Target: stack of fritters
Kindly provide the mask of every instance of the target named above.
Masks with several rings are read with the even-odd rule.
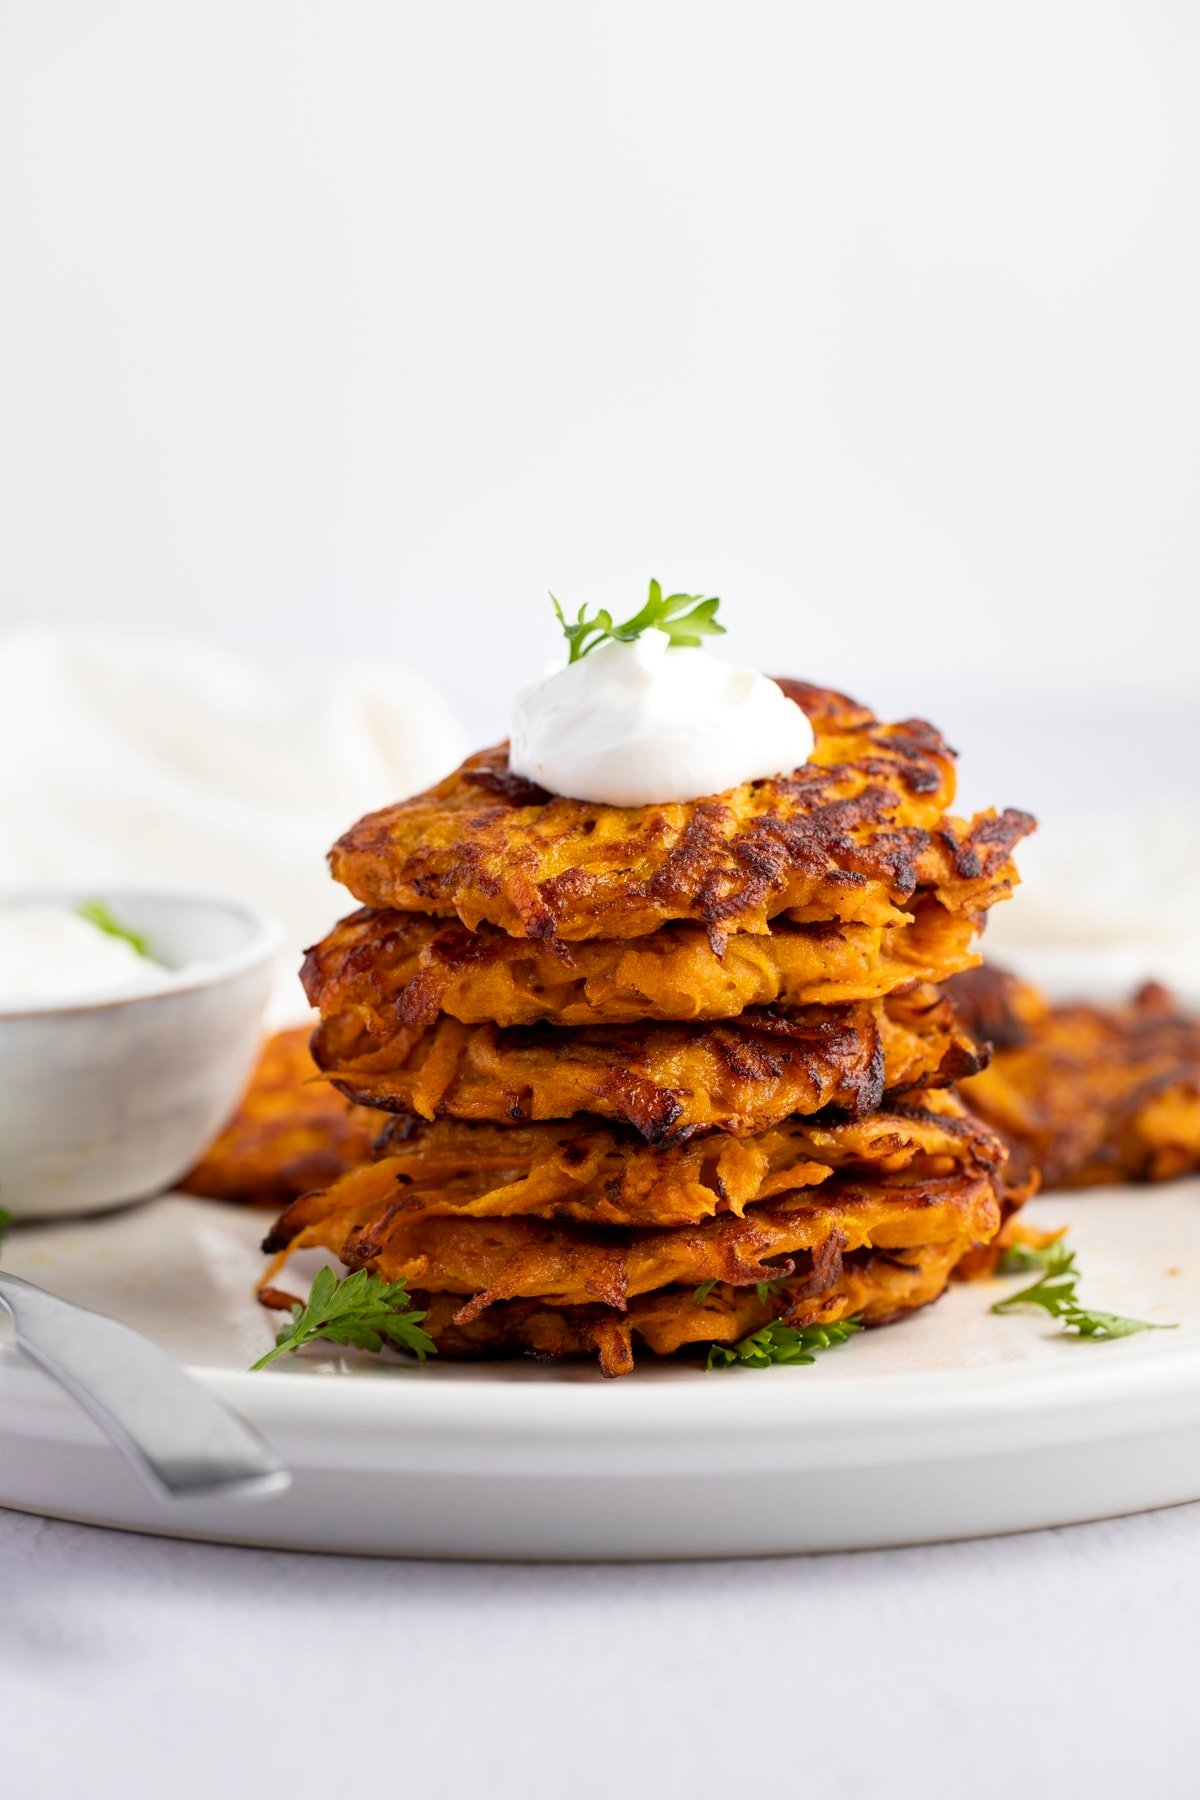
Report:
[[[953,755],[928,724],[885,725],[842,695],[785,681],[816,730],[814,758],[792,774],[690,803],[625,809],[551,796],[510,773],[505,748],[479,754],[433,790],[360,821],[332,851],[333,872],[364,905],[307,956],[304,985],[322,1020],[312,1042],[315,1061],[354,1104],[395,1115],[372,1163],[295,1202],[274,1226],[269,1248],[322,1245],[353,1267],[408,1281],[442,1354],[528,1349],[553,1356],[597,1351],[607,1374],[631,1367],[634,1337],[659,1354],[693,1342],[732,1341],[778,1317],[796,1325],[856,1315],[876,1324],[938,1296],[960,1257],[995,1236],[1006,1191],[1003,1145],[966,1113],[948,1085],[981,1066],[979,1052],[935,984],[976,961],[970,944],[987,908],[1013,887],[1012,848],[1033,822],[1020,812],[953,820]]]

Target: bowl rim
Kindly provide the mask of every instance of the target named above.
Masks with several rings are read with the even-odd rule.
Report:
[[[22,997],[19,1004],[7,1005],[0,993],[0,1024],[23,1018],[92,1014],[116,1008],[151,1005],[171,997],[213,988],[272,962],[284,947],[283,927],[273,914],[237,897],[206,890],[153,888],[98,882],[76,886],[0,889],[0,911],[11,905],[61,905],[69,908],[98,897],[118,910],[125,899],[165,906],[207,907],[237,916],[248,928],[247,941],[233,952],[173,971],[164,969],[164,980],[157,986],[128,993],[102,993],[93,998],[55,997],[39,1000]]]

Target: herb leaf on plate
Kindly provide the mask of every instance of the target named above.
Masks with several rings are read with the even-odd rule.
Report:
[[[274,1348],[252,1365],[252,1370],[260,1370],[285,1353],[294,1352],[319,1339],[378,1353],[387,1341],[417,1356],[422,1363],[427,1355],[436,1354],[436,1346],[421,1326],[425,1313],[408,1306],[410,1296],[404,1281],[390,1283],[363,1269],[339,1280],[328,1266],[315,1276],[306,1305],[294,1305],[290,1324],[279,1331]]]
[[[783,1320],[775,1320],[731,1345],[715,1344],[710,1346],[707,1363],[708,1370],[726,1367],[739,1363],[752,1368],[764,1368],[775,1365],[795,1365],[815,1363],[817,1353],[842,1344],[863,1328],[860,1318],[854,1317],[824,1325],[817,1324],[800,1327],[789,1326]]]
[[[1077,1290],[1080,1277],[1075,1254],[1064,1240],[1060,1239],[1041,1249],[1026,1245],[1017,1246],[1007,1252],[997,1271],[1002,1275],[1039,1269],[1039,1279],[1028,1287],[993,1304],[992,1313],[1005,1314],[1022,1307],[1036,1307],[1061,1320],[1065,1331],[1083,1338],[1106,1340],[1133,1335],[1146,1330],[1175,1329],[1174,1324],[1161,1324],[1083,1307],[1079,1302]]]

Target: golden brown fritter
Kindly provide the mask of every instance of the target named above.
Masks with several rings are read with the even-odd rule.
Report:
[[[940,1243],[987,1241],[999,1225],[999,1212],[991,1177],[958,1175],[907,1182],[903,1176],[876,1181],[839,1175],[812,1195],[801,1192],[756,1205],[741,1217],[724,1214],[690,1228],[605,1228],[553,1223],[521,1216],[482,1219],[459,1215],[396,1212],[381,1237],[364,1235],[338,1252],[351,1267],[369,1266],[387,1279],[464,1297],[464,1315],[474,1317],[497,1299],[539,1298],[556,1305],[603,1303],[622,1311],[632,1298],[672,1284],[694,1286],[712,1280],[742,1287],[792,1273],[797,1253],[818,1251],[835,1233],[847,1248],[908,1249]]]
[[[765,1129],[794,1114],[810,1115],[831,1108],[858,1115],[879,1106],[885,1094],[950,1082],[980,1067],[979,1053],[936,988],[922,987],[909,994],[836,1007],[807,1007],[784,1014],[759,1009],[722,1023],[625,1025],[566,1031],[548,1026],[522,1027],[469,1026],[443,1016],[423,1031],[400,1027],[382,1046],[366,1036],[352,1013],[324,1021],[313,1037],[313,1056],[349,1098],[361,1104],[431,1118],[520,1122],[570,1118],[582,1112],[631,1125],[651,1142],[664,1142],[715,1129],[742,1136]]]
[[[410,912],[362,910],[341,921],[306,957],[302,977],[310,1001],[326,1018],[350,1012],[373,1038],[387,1038],[401,1025],[426,1026],[441,1012],[469,1024],[586,1026],[656,1020],[705,1020],[735,1017],[748,1007],[773,1005],[786,1008],[874,999],[916,982],[943,980],[978,961],[970,946],[980,915],[976,910],[953,912],[932,899],[917,900],[907,921],[883,926],[829,921],[801,925],[777,918],[768,936],[737,932],[716,949],[703,927],[681,922],[637,939],[545,943],[482,926],[476,929]]]
[[[406,1209],[402,1201],[344,1210],[331,1189],[324,1217],[314,1195],[288,1209],[270,1243],[292,1231],[291,1248],[322,1246],[353,1268],[366,1267],[425,1296],[457,1296],[432,1307],[425,1326],[448,1354],[521,1346],[556,1355],[598,1349],[606,1374],[624,1373],[632,1362],[632,1332],[662,1353],[688,1341],[727,1341],[777,1316],[791,1323],[827,1322],[864,1309],[873,1324],[935,1297],[962,1256],[995,1235],[1000,1216],[990,1138],[976,1132],[979,1160],[964,1155],[956,1139],[948,1173],[844,1171],[814,1190],[803,1187],[756,1203],[740,1216],[728,1210],[693,1226],[626,1228],[573,1224],[526,1216],[480,1216]],[[534,1336],[537,1316],[562,1308],[558,1348],[545,1318]],[[898,1272],[874,1291],[871,1270]],[[482,1335],[470,1329],[488,1319]]]
[[[836,918],[872,924],[895,923],[916,889],[998,875],[1032,821],[1022,814],[984,815],[968,828],[944,816],[953,796],[953,757],[935,730],[919,720],[889,726],[841,695],[795,682],[780,683],[815,725],[813,759],[787,777],[754,782],[695,802],[629,809],[551,796],[510,772],[506,746],[476,754],[433,790],[363,818],[333,847],[332,870],[363,905],[458,917],[471,929],[486,921],[517,937],[570,941],[639,937],[675,920],[694,920],[719,937],[733,931],[765,932],[771,919],[792,908],[805,920]]]
[[[451,1295],[414,1292],[414,1304],[428,1310],[424,1324],[445,1359],[470,1359],[526,1353],[545,1360],[597,1356],[605,1376],[629,1374],[634,1366],[634,1336],[656,1355],[665,1356],[692,1346],[733,1342],[782,1316],[794,1325],[828,1324],[852,1316],[869,1326],[886,1324],[939,1298],[960,1251],[957,1243],[899,1252],[858,1251],[841,1257],[840,1271],[825,1290],[813,1293],[813,1273],[771,1284],[772,1290],[760,1296],[756,1288],[732,1288],[720,1283],[700,1300],[690,1287],[674,1287],[634,1300],[624,1314],[602,1305],[555,1308],[534,1300],[499,1302],[481,1315],[460,1323],[461,1304]]]
[[[1005,1152],[997,1136],[969,1115],[952,1089],[918,1093],[859,1120],[836,1122],[794,1119],[748,1139],[716,1134],[669,1146],[650,1146],[627,1130],[591,1120],[506,1126],[397,1118],[378,1140],[377,1159],[347,1174],[325,1191],[306,1195],[286,1210],[272,1230],[269,1248],[280,1249],[335,1215],[344,1241],[375,1230],[395,1213],[454,1214],[483,1219],[523,1216],[596,1225],[668,1226],[696,1224],[725,1213],[740,1217],[749,1205],[818,1185],[840,1169],[861,1168],[883,1176],[907,1171],[938,1177],[963,1167],[1000,1170]]]
[[[1052,1005],[1037,989],[997,969],[985,968],[957,978],[949,987],[963,1022],[996,1048],[990,1066],[961,1085],[968,1104],[1006,1136],[1028,1163],[1038,1168],[1047,1189],[1166,1179],[1200,1168],[1200,1021],[1161,987],[1150,983],[1122,1006]]]
[[[383,1121],[380,1116],[350,1103],[319,1075],[309,1049],[311,1027],[306,1025],[278,1032],[266,1041],[246,1094],[236,1114],[179,1188],[209,1198],[276,1207],[311,1189],[328,1185],[346,1170],[367,1161]]]

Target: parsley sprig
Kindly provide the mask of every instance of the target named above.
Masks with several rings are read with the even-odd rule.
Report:
[[[770,1296],[778,1296],[785,1291],[783,1285],[777,1281],[769,1280],[756,1283],[756,1295],[761,1304]],[[694,1289],[693,1298],[697,1304],[702,1304],[717,1284],[717,1280],[713,1278],[703,1282]]]
[[[731,1345],[715,1344],[710,1346],[706,1367],[710,1370],[738,1363],[755,1368],[783,1365],[811,1364],[816,1361],[816,1353],[839,1346],[863,1328],[861,1321],[856,1317],[821,1325],[817,1324],[800,1327],[789,1326],[781,1320],[775,1320]]]
[[[632,642],[650,628],[666,632],[672,646],[698,647],[703,636],[724,635],[725,628],[715,617],[720,603],[718,598],[680,593],[664,596],[659,582],[650,580],[648,601],[633,617],[621,624],[615,624],[608,609],[599,609],[589,618],[586,607],[581,607],[574,623],[568,621],[557,598],[551,593],[552,602],[569,647],[568,664],[575,663],[604,641]]]
[[[436,1354],[436,1346],[420,1325],[426,1313],[406,1307],[410,1296],[404,1281],[390,1283],[363,1269],[339,1280],[327,1266],[314,1277],[307,1305],[293,1305],[291,1324],[279,1331],[274,1348],[252,1365],[252,1371],[260,1370],[285,1353],[298,1351],[306,1344],[321,1339],[378,1353],[386,1340],[416,1355],[423,1362],[427,1355]]]
[[[143,935],[121,924],[101,900],[91,900],[81,904],[75,909],[78,916],[90,923],[105,934],[124,941],[141,957],[149,959],[151,955],[148,939]]]
[[[8,1211],[4,1207],[0,1206],[0,1243],[2,1243],[8,1231],[13,1223],[13,1215]]]
[[[1040,1278],[1030,1286],[992,1305],[992,1313],[1005,1314],[1021,1307],[1039,1307],[1052,1316],[1062,1320],[1065,1331],[1083,1338],[1109,1340],[1136,1334],[1148,1330],[1175,1329],[1174,1324],[1160,1324],[1083,1307],[1078,1302],[1077,1289],[1080,1276],[1074,1253],[1063,1240],[1057,1240],[1045,1248],[1022,1245],[1009,1250],[998,1268],[1001,1275],[1040,1270]]]

